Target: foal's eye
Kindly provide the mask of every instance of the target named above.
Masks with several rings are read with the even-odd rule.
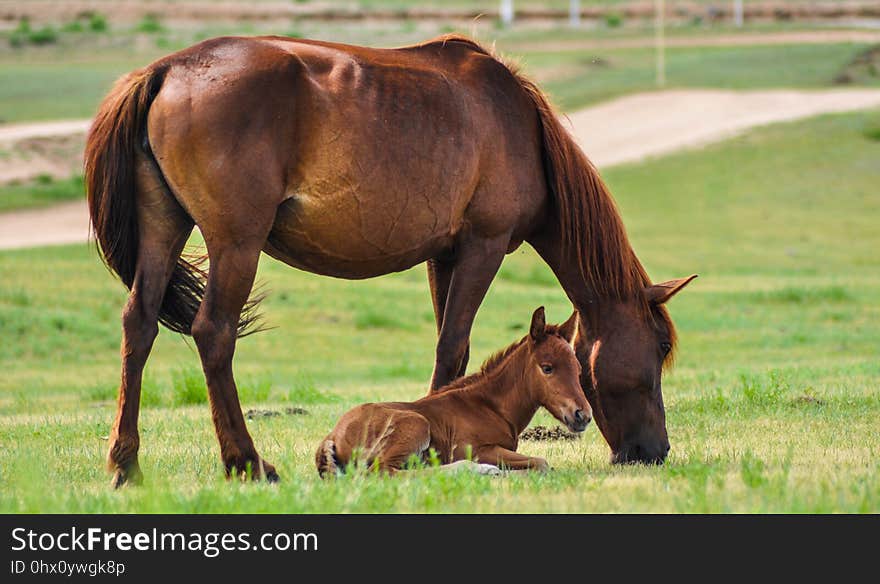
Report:
[[[664,342],[660,345],[664,355],[666,355],[670,352],[672,347],[671,343],[667,342]]]
[[[553,373],[553,366],[548,364],[542,364],[541,367],[543,373],[548,375]]]

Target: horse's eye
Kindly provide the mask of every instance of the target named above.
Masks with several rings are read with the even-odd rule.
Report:
[[[670,352],[672,347],[671,343],[667,342],[662,342],[661,345],[660,345],[664,355],[666,355]]]
[[[542,364],[541,367],[543,373],[548,375],[553,373],[553,366],[548,364]]]

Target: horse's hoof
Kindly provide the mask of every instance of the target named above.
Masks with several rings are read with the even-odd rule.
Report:
[[[132,485],[134,486],[141,485],[143,481],[143,475],[137,463],[135,463],[124,468],[120,467],[116,468],[111,479],[111,485],[113,489],[118,489],[126,485]]]
[[[227,465],[227,478],[237,476],[240,480],[245,481],[249,479],[253,481],[259,481],[264,479],[268,483],[275,483],[279,482],[280,478],[273,465],[259,458],[256,463],[250,460],[241,464],[241,467],[237,464]],[[247,470],[237,470],[243,468]]]
[[[267,468],[265,474],[265,480],[269,483],[277,483],[281,480],[274,468]]]
[[[254,476],[254,480],[259,480],[263,478],[270,484],[279,482],[279,476],[274,466],[264,460],[260,459],[258,466],[259,472]]]

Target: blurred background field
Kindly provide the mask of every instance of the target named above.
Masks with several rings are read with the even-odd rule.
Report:
[[[270,293],[265,306],[266,322],[278,328],[241,340],[235,363],[243,402],[257,445],[283,476],[279,486],[226,484],[222,472],[193,342],[162,331],[146,371],[141,432],[146,487],[110,493],[103,463],[119,372],[120,310],[126,295],[88,244],[0,251],[0,506],[6,512],[387,512],[880,511],[880,331],[880,230],[880,113],[877,109],[760,127],[719,144],[602,169],[621,208],[633,245],[656,282],[697,272],[700,278],[669,306],[682,338],[677,363],[664,379],[672,457],[663,468],[610,467],[605,444],[595,427],[575,442],[524,442],[521,450],[548,458],[556,470],[548,475],[503,478],[418,476],[394,481],[356,475],[327,485],[315,474],[311,457],[318,441],[346,408],[366,400],[414,399],[424,394],[433,361],[435,333],[424,268],[363,282],[338,281],[302,273],[264,257],[259,274]],[[212,18],[200,2],[54,2],[0,3],[0,213],[82,198],[78,159],[82,133],[2,142],[3,130],[18,124],[90,117],[115,77],[169,52],[220,34],[276,34],[391,47],[450,32],[469,34],[518,61],[566,113],[635,92],[657,91],[652,2],[580,2],[586,14],[577,28],[567,22],[568,1],[516,1],[517,10],[556,11],[499,23],[496,2],[409,3],[400,1],[219,3]],[[668,2],[665,88],[806,89],[880,87],[880,16],[867,10],[837,17],[787,16],[787,6],[819,3],[745,1],[746,7],[782,7],[735,27],[728,14],[732,2]],[[507,259],[476,320],[471,370],[487,355],[524,334],[530,311],[544,303],[550,320],[563,321],[571,309],[550,272],[525,245]],[[2,181],[3,168],[18,170],[43,159],[50,161],[28,178]],[[420,17],[417,10],[485,11],[486,17]],[[329,9],[368,15],[344,19],[303,15]],[[242,17],[267,5],[297,14]],[[555,425],[543,412],[534,423]],[[404,10],[371,18],[370,11]]]

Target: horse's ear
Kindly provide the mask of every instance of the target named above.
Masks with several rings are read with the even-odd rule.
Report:
[[[681,278],[651,285],[643,290],[648,301],[653,304],[664,304],[694,279],[697,278],[697,273],[685,278]]]
[[[543,306],[540,306],[533,314],[530,327],[530,336],[533,341],[542,341],[546,336],[546,330],[545,311]]]
[[[578,316],[578,312],[575,310],[569,318],[568,320],[558,327],[558,332],[560,336],[570,343],[574,342],[574,337],[577,331]]]

